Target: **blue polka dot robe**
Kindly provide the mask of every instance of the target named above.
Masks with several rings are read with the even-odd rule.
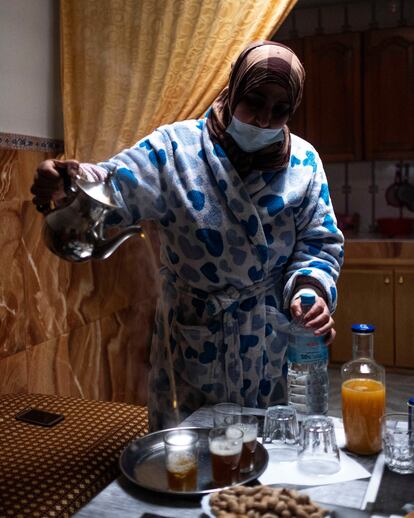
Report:
[[[343,257],[343,236],[337,228],[325,174],[318,154],[310,144],[295,135],[291,135],[291,153],[289,167],[280,172],[253,171],[242,181],[220,146],[212,142],[204,120],[191,120],[161,127],[131,148],[100,164],[110,171],[117,165],[116,179],[126,206],[122,218],[128,223],[152,219],[158,224],[161,244],[161,262],[162,294],[158,303],[150,359],[152,368],[149,383],[150,426],[153,430],[175,425],[168,371],[168,346],[173,361],[180,417],[184,418],[202,405],[230,400],[250,407],[261,407],[286,402],[286,348],[289,329],[289,306],[298,276],[309,276],[322,287],[331,312],[336,304],[336,283]],[[163,324],[164,315],[168,322]]]

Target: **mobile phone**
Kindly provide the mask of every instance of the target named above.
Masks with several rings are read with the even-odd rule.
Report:
[[[37,425],[48,427],[54,426],[55,425],[64,419],[64,416],[60,414],[48,412],[40,409],[32,408],[28,408],[18,413],[15,417],[18,420]]]

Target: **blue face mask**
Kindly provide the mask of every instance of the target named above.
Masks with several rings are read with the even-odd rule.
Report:
[[[240,148],[246,152],[255,152],[268,146],[284,139],[284,135],[283,128],[274,129],[262,128],[242,122],[233,116],[230,124],[225,131],[230,134]]]

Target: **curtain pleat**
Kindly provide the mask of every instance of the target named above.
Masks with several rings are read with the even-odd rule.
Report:
[[[61,0],[61,41],[65,156],[83,161],[95,161],[102,160],[132,144],[162,124],[201,116],[227,82],[231,64],[244,46],[253,40],[271,38],[298,0]]]

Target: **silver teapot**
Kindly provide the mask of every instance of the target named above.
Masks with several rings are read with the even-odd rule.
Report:
[[[81,262],[91,259],[104,259],[110,256],[124,241],[142,231],[141,227],[137,225],[128,226],[109,238],[105,236],[106,230],[104,223],[107,216],[110,212],[124,208],[122,199],[113,182],[114,171],[110,172],[104,182],[94,183],[87,182],[78,176],[72,179],[65,170],[59,169],[65,185],[66,198],[63,206],[53,209],[43,207],[39,209],[46,214],[43,227],[43,237],[48,248],[56,255],[66,260],[74,262]]]

